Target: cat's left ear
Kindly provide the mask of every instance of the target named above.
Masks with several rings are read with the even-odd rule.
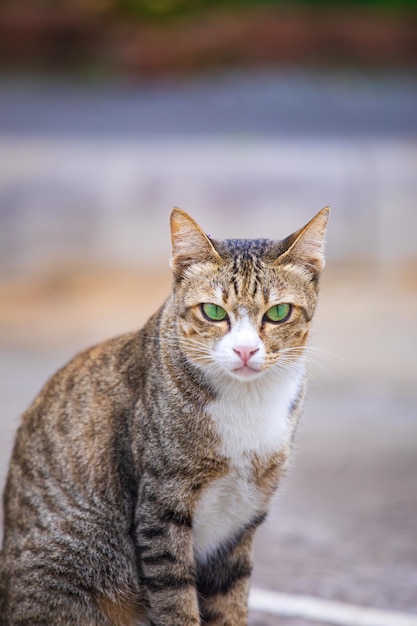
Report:
[[[171,225],[172,257],[170,263],[171,268],[176,276],[180,276],[186,268],[195,263],[210,262],[221,263],[222,259],[215,249],[207,235],[203,232],[199,225],[184,211],[176,207],[172,209],[170,220]]]
[[[325,265],[324,250],[324,237],[330,211],[330,207],[325,207],[305,226],[288,237],[284,242],[287,247],[284,253],[279,257],[278,261],[281,262],[286,259],[303,266],[314,275],[319,274],[323,269]]]

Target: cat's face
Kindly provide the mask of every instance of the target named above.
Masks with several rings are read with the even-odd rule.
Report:
[[[255,240],[211,241],[184,212],[174,209],[172,225],[174,255],[172,263],[176,279],[174,289],[178,313],[177,331],[182,350],[188,359],[213,378],[231,377],[245,382],[260,377],[267,371],[279,371],[294,364],[302,355],[317,300],[318,276],[323,266],[322,245],[324,228],[327,220],[327,211],[321,212],[310,224],[282,242]]]
[[[188,273],[179,288],[181,311],[178,321],[178,331],[183,349],[191,361],[210,372],[217,375],[223,372],[233,377],[246,380],[257,377],[269,368],[277,368],[298,358],[306,341],[316,298],[315,290],[309,281],[295,269],[271,265],[258,258],[256,262],[235,257],[233,261],[222,264],[195,265]],[[247,242],[246,252],[250,252],[251,244]]]

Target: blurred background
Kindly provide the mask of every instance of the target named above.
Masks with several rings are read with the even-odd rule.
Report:
[[[72,355],[89,344],[140,326],[170,292],[168,214],[174,204],[189,212],[213,237],[284,237],[303,225],[326,204],[332,207],[327,246],[328,265],[322,282],[321,299],[311,340],[310,393],[296,443],[293,467],[258,538],[254,583],[256,587],[417,614],[417,210],[417,4],[415,0],[315,1],[203,0],[0,0],[0,480],[2,487],[18,418],[48,377]],[[251,613],[251,626],[308,626],[309,621]]]

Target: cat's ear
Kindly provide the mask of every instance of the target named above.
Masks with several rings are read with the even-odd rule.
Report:
[[[307,224],[284,240],[286,249],[278,259],[279,263],[287,259],[303,266],[313,274],[319,274],[323,269],[325,264],[324,251],[324,237],[330,211],[330,207],[325,207]]]
[[[222,261],[220,256],[210,241],[209,237],[205,234],[199,226],[187,213],[176,207],[172,209],[170,220],[171,227],[172,255],[170,265],[175,275],[180,276],[186,268],[193,264],[210,261],[218,263]]]

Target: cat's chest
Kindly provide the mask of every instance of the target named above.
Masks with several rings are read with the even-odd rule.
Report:
[[[233,385],[208,406],[208,411],[220,440],[220,452],[229,460],[229,471],[226,475],[214,480],[206,486],[196,507],[193,526],[194,542],[194,549],[197,559],[203,560],[221,546],[237,537],[241,531],[265,512],[266,504],[265,495],[256,483],[254,462],[255,458],[268,465],[268,460],[282,450],[288,447],[292,436],[293,425],[289,416],[291,404],[299,392],[302,379],[301,375],[285,379],[266,389],[264,394],[257,392],[256,388],[248,390]]]
[[[215,430],[220,439],[220,452],[229,459],[231,463],[240,466],[247,457],[248,453],[266,456],[273,453],[291,437],[292,431],[292,425],[289,417],[291,405],[298,394],[303,380],[303,374],[301,370],[297,375],[292,374],[273,382],[269,381],[265,387],[245,386],[232,384],[224,389],[208,407],[208,413],[211,418]]]
[[[238,535],[242,528],[249,524],[264,512],[265,506],[264,500],[251,479],[251,471],[249,466],[239,468],[233,467],[227,475],[213,481],[204,491],[195,511],[193,524],[194,553],[198,561],[204,561],[206,557],[213,553],[221,546],[232,540]]]

